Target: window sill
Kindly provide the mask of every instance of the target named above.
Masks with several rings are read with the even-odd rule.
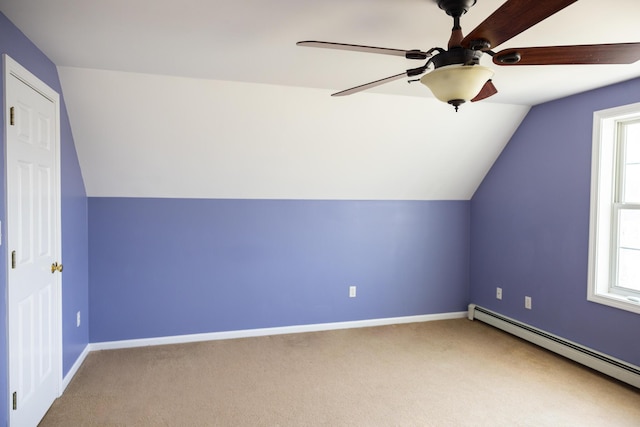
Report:
[[[597,303],[640,314],[640,302],[636,302],[631,300],[624,296],[616,294],[610,293],[600,293],[596,294],[590,294],[587,299],[592,302]]]

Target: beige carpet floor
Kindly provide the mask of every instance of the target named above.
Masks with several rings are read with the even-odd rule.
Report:
[[[57,400],[43,420],[42,426],[430,426],[640,426],[640,391],[477,321],[458,319],[443,321],[343,330],[91,352],[61,398]]]

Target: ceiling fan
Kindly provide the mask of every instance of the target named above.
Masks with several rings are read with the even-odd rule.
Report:
[[[434,47],[425,52],[417,49],[407,50],[319,41],[299,41],[297,45],[401,56],[416,60],[428,60],[425,64],[398,74],[338,92],[331,96],[348,95],[406,77],[410,78],[423,75],[419,80],[429,88],[438,99],[454,106],[456,111],[466,101],[476,102],[496,94],[497,90],[491,79],[494,73],[490,68],[479,65],[480,59],[485,53],[491,56],[495,64],[504,66],[527,65],[621,64],[630,64],[640,60],[640,42],[628,43],[509,48],[498,52],[491,50],[508,40],[572,4],[578,0],[508,0],[465,37],[462,32],[459,20],[478,0],[432,0],[453,19],[454,24],[447,48]]]

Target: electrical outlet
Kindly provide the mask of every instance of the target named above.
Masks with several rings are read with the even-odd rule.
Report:
[[[79,311],[78,310],[76,318],[77,322],[77,327],[80,327],[81,323],[81,312]]]
[[[529,296],[525,296],[525,308],[528,309],[532,309],[532,298]]]
[[[356,296],[356,286],[350,286],[349,289],[349,297],[351,298],[355,298]]]
[[[501,287],[497,287],[496,290],[496,297],[498,300],[502,300],[502,289]]]

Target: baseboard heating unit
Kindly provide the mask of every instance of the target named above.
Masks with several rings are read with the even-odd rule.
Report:
[[[640,389],[640,367],[633,365],[552,334],[481,307],[471,303],[468,308],[468,318],[472,320],[476,319],[556,353]]]

